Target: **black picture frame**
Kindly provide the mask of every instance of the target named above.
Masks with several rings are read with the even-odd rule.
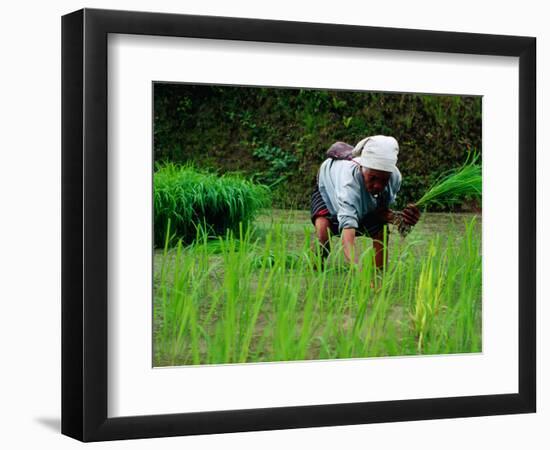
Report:
[[[93,441],[340,425],[536,412],[536,405],[536,114],[536,38],[524,37],[327,24],[89,9],[84,9],[64,16],[62,20],[62,433],[83,441]],[[107,218],[107,37],[109,33],[200,38],[436,52],[519,57],[519,245],[518,331],[519,335],[519,392],[506,394],[270,408],[108,418],[107,413],[108,388],[107,327],[107,239],[108,235]]]

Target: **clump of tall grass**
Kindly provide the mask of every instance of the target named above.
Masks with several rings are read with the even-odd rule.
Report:
[[[436,181],[419,200],[415,202],[416,206],[426,209],[430,206],[435,205],[442,207],[453,207],[462,203],[467,200],[481,200],[482,190],[482,169],[479,163],[479,154],[475,152],[471,152],[468,156],[464,164],[458,168],[454,169],[443,174]],[[411,227],[404,222],[401,212],[396,212],[394,222],[401,234],[406,236],[410,231]]]
[[[266,187],[252,182],[237,174],[228,174],[220,175],[199,170],[189,165],[178,165],[171,163],[157,165],[154,175],[154,241],[156,247],[162,248],[165,242],[166,232],[169,222],[172,235],[169,240],[174,237],[188,243],[195,239],[197,225],[205,226],[211,235],[223,235],[228,230],[238,230],[239,223],[246,224],[253,219],[260,209],[270,206],[270,190]]]
[[[446,206],[454,206],[461,203],[465,200],[469,200],[473,199],[477,200],[481,199],[482,191],[482,171],[481,164],[478,163],[479,158],[479,154],[475,153],[470,153],[467,158],[466,162],[460,167],[443,174],[416,203],[417,206],[425,208],[431,205]]]
[[[364,245],[359,265],[345,265],[340,247],[334,249],[327,264],[320,269],[321,251],[312,251],[310,234],[298,245],[294,245],[289,228],[277,223],[270,226],[261,241],[252,228],[229,232],[213,242],[204,230],[192,246],[184,246],[180,241],[175,249],[166,246],[160,257],[155,277],[154,330],[154,364],[158,366],[255,362],[472,352],[481,352],[481,241],[476,217],[464,223],[463,229],[450,229],[447,233],[435,235],[426,242],[394,240],[384,271],[376,276],[371,243],[361,241]]]

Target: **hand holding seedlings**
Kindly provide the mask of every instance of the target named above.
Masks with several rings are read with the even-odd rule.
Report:
[[[481,166],[478,162],[479,156],[476,152],[471,152],[468,156],[464,164],[460,167],[444,174],[414,205],[410,204],[401,212],[396,212],[394,217],[392,223],[397,226],[399,232],[402,236],[406,236],[411,230],[410,220],[414,219],[415,211],[418,212],[418,207],[425,208],[430,205],[444,206],[448,207],[458,205],[465,200],[472,200],[481,201],[482,177]],[[415,207],[412,211],[410,207]]]
[[[402,236],[406,236],[411,230],[413,226],[417,224],[421,214],[418,208],[415,204],[409,204],[401,211],[393,212],[393,216],[391,222],[397,227],[399,232]]]
[[[416,205],[412,204],[408,204],[405,209],[403,209],[402,213],[404,222],[408,225],[412,226],[416,225],[419,219],[421,214],[419,210]]]

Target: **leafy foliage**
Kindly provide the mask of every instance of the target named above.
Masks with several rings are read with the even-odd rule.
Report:
[[[286,180],[290,176],[291,170],[298,161],[296,157],[290,153],[286,152],[282,149],[276,146],[272,146],[264,145],[254,150],[252,155],[266,162],[268,166],[267,170],[255,174],[255,178],[262,180],[266,184],[272,187]]]
[[[307,208],[318,168],[331,144],[338,141],[354,144],[368,135],[383,134],[395,136],[400,143],[399,167],[403,175],[403,185],[397,199],[397,208],[416,200],[445,172],[461,164],[470,149],[481,150],[481,97],[467,96],[402,94],[341,91],[171,84],[154,84],[154,149],[156,161],[165,160],[181,163],[193,161],[197,166],[214,168],[222,173],[238,171],[247,176],[258,175],[256,179],[284,180],[273,189],[274,206],[287,207],[289,201],[296,207]],[[442,208],[432,203],[429,208]]]

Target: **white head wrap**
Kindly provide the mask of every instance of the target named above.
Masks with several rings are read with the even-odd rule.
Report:
[[[378,135],[365,138],[356,145],[352,153],[354,157],[360,156],[359,163],[365,167],[388,172],[393,172],[396,167],[397,158],[399,150],[398,142],[395,138],[388,136]]]

